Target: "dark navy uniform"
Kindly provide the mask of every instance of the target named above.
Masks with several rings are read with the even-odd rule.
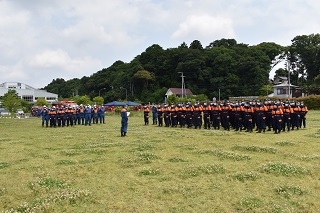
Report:
[[[123,106],[123,107],[121,111],[121,136],[122,137],[126,136],[128,125],[128,117],[126,107],[127,106]]]

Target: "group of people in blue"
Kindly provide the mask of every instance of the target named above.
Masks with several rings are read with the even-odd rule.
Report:
[[[91,124],[99,124],[97,123],[104,124],[105,122],[105,108],[102,106],[93,105],[93,106],[89,105],[89,104],[85,106],[81,104],[80,106],[62,106],[58,107],[54,106],[50,107],[50,108],[46,106],[34,108],[32,113],[36,116],[42,116],[42,127],[61,127],[79,125],[91,126]]]
[[[275,134],[279,134],[282,131],[288,131],[302,128],[306,128],[306,114],[308,113],[308,109],[303,102],[291,101],[287,101],[275,100],[277,101],[267,100],[263,101],[257,100],[258,101],[236,101],[232,102],[228,101],[224,101],[220,103],[212,102],[207,102],[201,103],[197,101],[194,105],[190,102],[186,103],[171,104],[147,105],[144,106],[144,124],[149,125],[149,114],[151,110],[153,125],[169,127],[179,127],[195,128],[214,129],[219,130],[221,126],[225,130],[231,131],[230,130],[251,132],[255,129],[257,133],[269,131],[274,131]]]

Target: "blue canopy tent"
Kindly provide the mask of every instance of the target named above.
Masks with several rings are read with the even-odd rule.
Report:
[[[141,104],[135,102],[129,101],[125,102],[126,105],[131,106],[140,106]]]
[[[105,106],[122,106],[126,105],[126,103],[117,101],[112,101],[114,102],[110,102],[103,105]]]

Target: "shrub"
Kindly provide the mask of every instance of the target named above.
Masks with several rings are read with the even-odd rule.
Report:
[[[309,108],[307,109],[318,110],[320,109],[320,95],[311,95],[306,97],[293,99],[298,101],[300,102],[304,102],[304,104]]]
[[[305,192],[302,190],[300,186],[280,186],[274,189],[276,193],[285,197],[285,198],[289,198],[293,195],[303,195]]]
[[[249,172],[247,173],[237,173],[233,175],[231,175],[231,178],[235,180],[237,180],[241,182],[244,182],[248,180],[251,181],[255,181],[258,177],[258,175],[253,172]]]
[[[6,162],[0,162],[0,169],[5,168],[10,166],[10,164]]]
[[[305,168],[292,165],[291,164],[283,163],[279,162],[281,163],[271,163],[265,164],[261,167],[261,171],[263,172],[270,173],[278,175],[289,176],[294,175],[292,176],[301,175],[305,175],[310,174],[310,172],[309,170]]]
[[[273,153],[274,155],[277,151],[278,150],[272,147],[266,147],[250,146],[243,146],[237,145],[233,147],[233,150],[245,151],[258,152]]]

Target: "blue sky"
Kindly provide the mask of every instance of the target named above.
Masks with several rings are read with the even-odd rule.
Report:
[[[0,0],[0,83],[17,81],[38,88],[44,87],[54,79],[59,78],[69,79],[89,76],[97,71],[108,67],[118,60],[129,62],[136,56],[153,44],[158,44],[165,49],[179,46],[183,42],[189,44],[194,40],[199,40],[204,47],[214,40],[225,38],[234,38],[239,43],[254,45],[264,42],[273,42],[283,45],[290,45],[293,38],[298,35],[307,35],[320,32],[320,1],[314,0],[183,0],[94,0],[87,1],[71,0]]]

